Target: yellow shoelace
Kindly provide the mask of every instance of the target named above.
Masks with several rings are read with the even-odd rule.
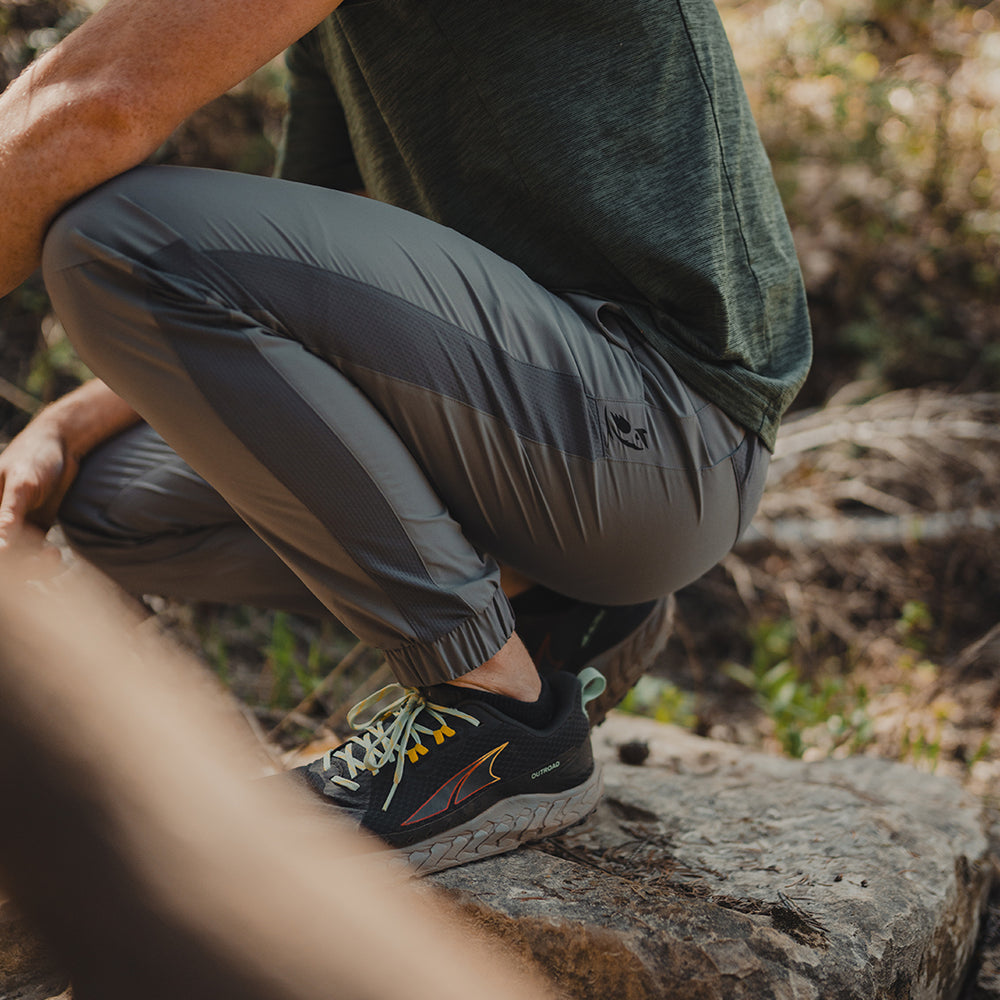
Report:
[[[420,737],[432,736],[436,745],[442,744],[446,738],[455,735],[445,716],[452,716],[478,726],[480,720],[459,710],[427,701],[417,688],[405,688],[398,684],[390,684],[357,704],[348,712],[347,721],[358,733],[337,749],[326,752],[322,760],[323,769],[330,769],[334,756],[346,764],[349,776],[331,776],[329,780],[351,790],[357,790],[360,783],[352,779],[363,770],[376,775],[381,768],[396,761],[393,782],[382,808],[387,809],[399,784],[406,761],[414,762],[429,751]],[[366,722],[357,722],[360,717],[395,692],[400,692],[392,702]],[[436,728],[417,722],[418,717],[425,711],[439,724]],[[355,758],[355,748],[360,748],[361,758]]]

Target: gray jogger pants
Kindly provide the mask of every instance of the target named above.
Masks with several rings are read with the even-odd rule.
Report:
[[[611,304],[586,295],[552,295],[510,264],[459,234],[414,215],[361,197],[246,175],[163,167],[136,169],[85,196],[56,219],[44,247],[45,278],[60,317],[82,359],[152,425],[125,433],[91,453],[60,514],[69,538],[79,549],[133,591],[265,603],[302,611],[329,609],[362,639],[382,648],[401,682],[426,685],[457,676],[492,657],[512,633],[513,613],[499,586],[498,561],[562,593],[599,603],[632,603],[671,592],[701,575],[730,549],[758,503],[767,462],[760,442],[683,384]]]

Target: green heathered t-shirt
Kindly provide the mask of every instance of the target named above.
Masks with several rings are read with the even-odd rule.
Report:
[[[532,278],[553,291],[581,291],[622,304],[650,342],[690,384],[772,447],[779,419],[805,378],[812,354],[806,303],[792,239],[721,21],[711,0],[349,0],[289,51],[291,112],[281,168],[284,177],[345,189],[364,187],[371,195],[452,227],[520,266]]]

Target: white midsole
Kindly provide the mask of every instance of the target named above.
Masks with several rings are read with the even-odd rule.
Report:
[[[452,829],[414,845],[399,849],[396,853],[406,859],[418,874],[426,874],[512,850],[525,843],[558,833],[581,822],[596,808],[602,793],[603,785],[600,767],[595,765],[595,770],[587,780],[577,787],[556,793],[525,794],[501,800],[460,827]]]

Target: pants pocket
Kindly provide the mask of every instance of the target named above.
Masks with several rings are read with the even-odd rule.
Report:
[[[731,458],[739,499],[739,521],[736,542],[741,537],[751,521],[759,505],[765,486],[770,459],[770,455],[758,436],[752,433],[747,433],[738,449],[732,454]]]

